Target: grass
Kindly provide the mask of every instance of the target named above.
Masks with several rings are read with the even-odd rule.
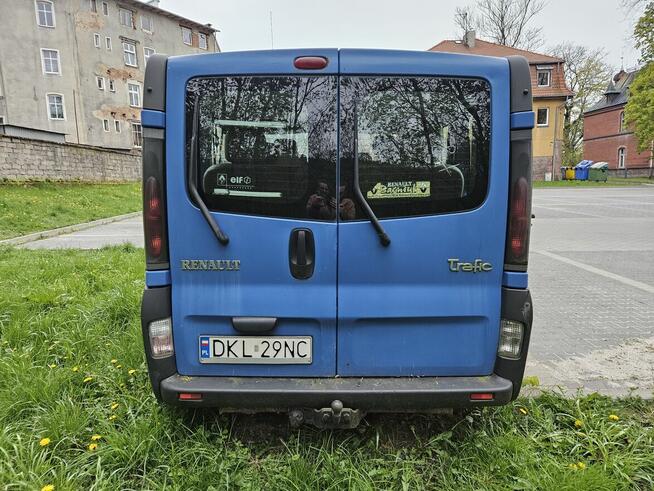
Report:
[[[29,182],[25,183],[9,182],[0,182],[0,239],[4,239],[50,229],[136,211],[141,208],[140,183],[104,184],[94,184],[71,182]]]
[[[139,303],[143,282],[143,251],[126,246],[95,251],[33,251],[0,247],[0,385],[0,489],[39,489],[51,483],[58,490],[173,489],[207,489],[372,490],[381,489],[578,490],[652,489],[654,485],[654,402],[631,398],[619,400],[596,396],[567,399],[548,392],[536,399],[521,399],[506,407],[476,411],[465,417],[422,416],[372,416],[355,431],[289,430],[283,416],[223,416],[211,411],[183,411],[159,406],[151,394],[145,365],[139,322]]]
[[[635,186],[643,184],[654,184],[654,179],[650,179],[646,177],[633,177],[625,178],[609,177],[607,182],[595,181],[560,180],[554,181],[533,181],[533,187],[538,188],[561,187],[567,187],[571,188],[580,187],[612,187]]]

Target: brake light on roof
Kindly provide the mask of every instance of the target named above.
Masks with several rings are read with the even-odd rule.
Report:
[[[163,237],[163,231],[161,198],[161,191],[159,183],[154,176],[150,176],[146,181],[144,192],[144,214],[145,236],[145,242],[148,255],[153,258],[159,257],[162,251]]]
[[[298,69],[309,70],[316,70],[325,68],[328,64],[328,59],[324,57],[318,56],[303,56],[295,58],[294,63],[294,67]]]

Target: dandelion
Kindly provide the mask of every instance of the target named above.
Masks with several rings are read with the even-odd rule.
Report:
[[[108,419],[111,421],[113,421],[118,417],[114,414],[112,415],[110,415]]]
[[[609,420],[614,421],[618,421],[620,419],[619,416],[618,416],[614,414],[610,414],[608,417]]]
[[[586,464],[583,462],[578,462],[576,465],[579,470],[584,470],[586,468]]]
[[[116,364],[118,360],[116,359],[111,359],[111,364]]]
[[[91,436],[91,441],[98,441],[102,439],[102,436],[98,434],[95,434]]]
[[[43,438],[39,441],[39,445],[42,447],[48,446],[51,442],[50,438],[45,437],[47,438]]]
[[[519,408],[519,412],[523,414],[523,415],[527,415],[528,414],[528,410],[525,408],[521,408],[523,407]]]
[[[117,364],[116,367],[117,368],[119,369],[123,367],[122,366],[121,364]]]
[[[84,383],[88,383],[92,381],[93,379],[92,377],[88,376],[83,380]]]
[[[79,371],[79,367],[78,366],[74,366],[72,369],[73,372],[77,372]]]
[[[576,428],[581,428],[583,426],[583,422],[581,420],[577,419],[578,420],[575,420],[574,424]]]
[[[49,368],[53,369],[57,367],[57,365],[55,364],[51,364],[47,366],[49,366]]]
[[[119,404],[115,402],[111,404],[111,409],[112,411],[118,408],[119,406]]]
[[[41,489],[41,491],[53,491],[55,490],[55,486],[51,484],[50,484],[43,486]]]
[[[94,443],[92,443],[88,445],[88,450],[92,452],[98,449],[98,444]]]
[[[136,369],[130,369],[129,371],[128,369],[128,374],[130,375],[134,375],[136,373]]]

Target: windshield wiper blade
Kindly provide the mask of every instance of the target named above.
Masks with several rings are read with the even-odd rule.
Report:
[[[191,196],[200,210],[204,218],[213,232],[220,244],[224,246],[228,244],[229,240],[228,236],[223,232],[203,201],[197,189],[196,182],[196,171],[198,163],[198,156],[199,116],[199,96],[196,96],[194,103],[192,118],[193,117],[191,138],[190,159],[188,173],[188,188]]]
[[[391,241],[378,219],[364,197],[361,191],[359,181],[359,168],[358,145],[358,124],[357,109],[355,104],[353,112],[354,139],[353,143],[354,149],[354,193],[356,199],[368,217],[378,236],[382,246],[387,247],[390,245]]]

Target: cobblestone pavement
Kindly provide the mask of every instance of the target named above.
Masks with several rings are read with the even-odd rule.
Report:
[[[537,375],[544,386],[560,385],[570,391],[583,387],[585,391],[597,391],[613,395],[626,395],[632,391],[650,398],[654,393],[654,187],[644,186],[636,188],[551,188],[534,190],[533,211],[537,218],[533,220],[529,274],[535,313],[529,360],[526,375]]]
[[[560,386],[571,392],[578,388],[623,396],[631,391],[650,398],[654,392],[654,185],[634,188],[551,188],[534,190],[533,211],[536,215],[532,229],[530,265],[530,282],[535,312],[533,333],[526,375],[536,375],[544,386]],[[127,242],[143,247],[141,217],[131,219],[23,245],[30,248],[56,248],[65,247],[92,248]]]

